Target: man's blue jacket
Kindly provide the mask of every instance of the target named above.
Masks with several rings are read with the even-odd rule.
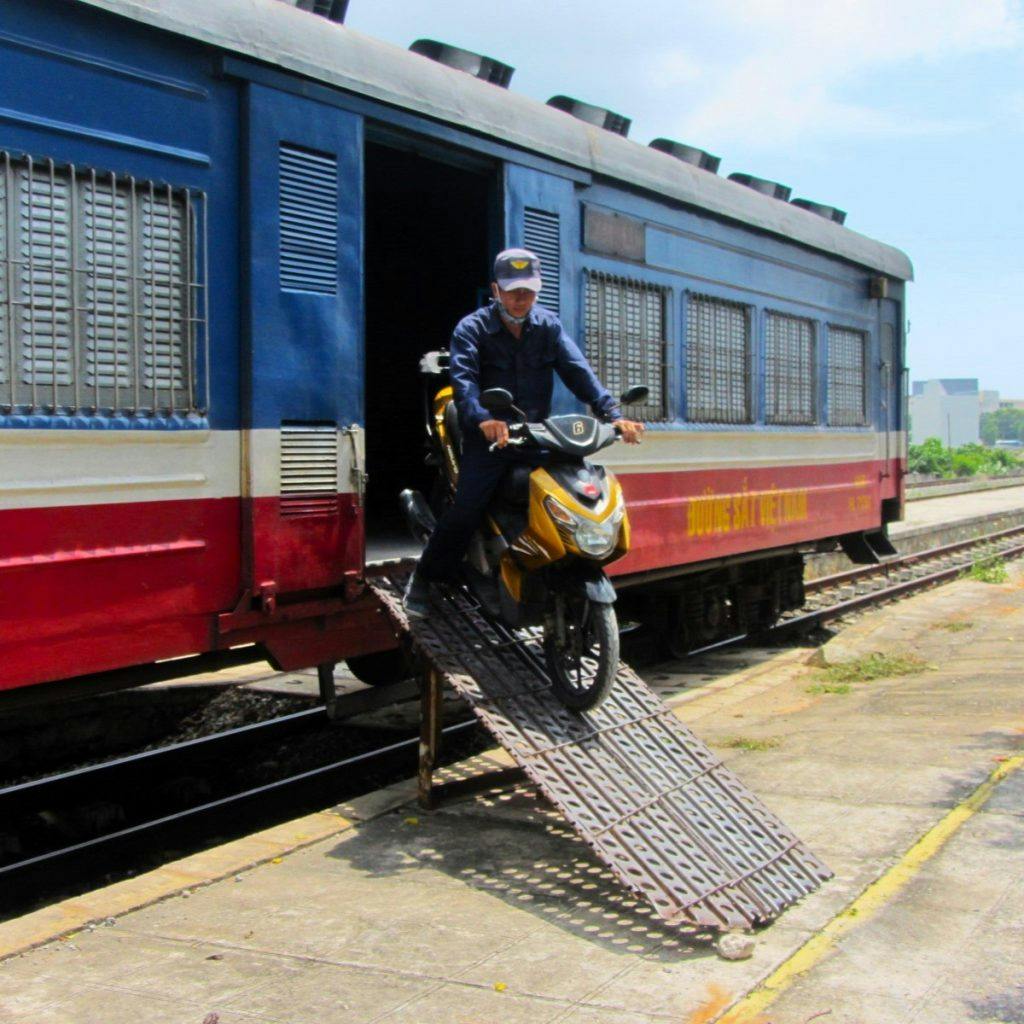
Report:
[[[535,305],[530,312],[519,339],[509,333],[495,302],[464,317],[455,328],[450,345],[450,374],[460,421],[468,437],[479,434],[477,427],[485,420],[498,417],[484,409],[479,402],[481,391],[499,386],[511,392],[514,402],[532,423],[541,421],[550,415],[554,372],[576,397],[590,406],[596,416],[608,422],[621,417],[616,401],[601,384],[582,352],[567,334],[557,316],[545,308]]]

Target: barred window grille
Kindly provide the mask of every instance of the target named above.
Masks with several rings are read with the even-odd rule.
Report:
[[[601,380],[616,399],[628,387],[642,384],[650,388],[645,402],[623,408],[624,415],[640,420],[651,421],[666,419],[668,414],[666,399],[666,339],[665,324],[666,288],[596,272],[587,271],[585,282],[585,332],[587,357]]]
[[[208,406],[207,393],[199,394],[199,365],[207,362],[204,195],[172,186],[0,152],[0,408],[6,411],[141,414],[203,413]]]
[[[839,327],[830,326],[828,330],[828,421],[830,426],[861,426],[867,424],[866,389],[866,334],[860,331]]]
[[[559,214],[527,207],[524,212],[524,247],[539,257],[541,264],[543,286],[537,301],[543,306],[560,316],[560,235]]]
[[[774,424],[812,424],[817,421],[816,390],[815,325],[811,320],[768,311],[766,322],[765,379],[766,422]]]
[[[721,423],[746,423],[752,421],[751,384],[751,320],[749,307],[743,304],[691,293],[687,298],[686,359],[687,419],[696,422]]]

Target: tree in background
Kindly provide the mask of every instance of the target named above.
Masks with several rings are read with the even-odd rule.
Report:
[[[998,440],[1019,440],[1024,441],[1024,410],[1013,408],[1005,408],[981,415],[980,434],[982,441],[986,444],[993,444]]]
[[[967,444],[955,449],[948,449],[939,438],[931,437],[919,445],[910,445],[908,453],[908,468],[910,472],[942,477],[983,475],[1000,476],[1015,470],[1019,471],[1024,465],[1015,453],[1009,450],[989,448],[979,444]]]

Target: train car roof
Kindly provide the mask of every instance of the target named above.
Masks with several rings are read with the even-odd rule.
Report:
[[[500,88],[406,50],[276,0],[78,0],[83,3],[238,54],[395,106],[462,127],[590,172],[597,177],[616,180],[836,256],[902,280],[912,280],[913,268],[905,253],[800,208],[769,197],[620,136],[585,123],[534,99]]]

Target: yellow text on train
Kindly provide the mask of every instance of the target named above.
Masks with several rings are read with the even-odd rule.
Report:
[[[701,496],[691,498],[687,503],[687,535],[697,537],[729,533],[760,527],[773,527],[806,521],[809,517],[807,489],[786,490],[773,488],[764,491],[717,495],[708,487]]]

